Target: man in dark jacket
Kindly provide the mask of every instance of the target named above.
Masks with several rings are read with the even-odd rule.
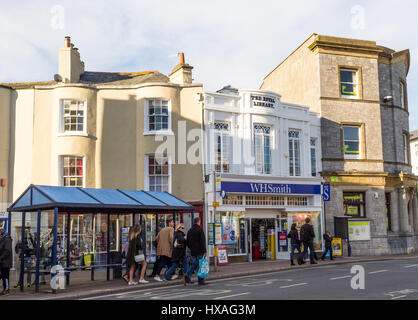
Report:
[[[194,224],[187,234],[187,238],[186,243],[190,250],[191,254],[191,266],[183,277],[183,284],[186,285],[186,283],[191,283],[190,275],[199,267],[199,260],[206,256],[206,244],[204,232],[200,226],[200,217],[195,217],[194,220]],[[198,285],[205,285],[208,284],[204,282],[204,279],[198,277]]]
[[[9,279],[10,269],[12,266],[12,240],[11,238],[4,229],[0,229],[0,263],[1,277],[3,280],[3,290],[0,295],[9,295]]]
[[[312,225],[310,225],[310,219],[308,216],[305,220],[305,224],[302,226],[300,231],[301,235],[301,241],[303,242],[304,248],[302,255],[299,256],[297,261],[299,265],[304,264],[304,259],[305,259],[308,248],[309,248],[310,252],[310,264],[317,264],[314,259],[314,252],[313,241],[315,237],[315,234]]]
[[[325,258],[325,256],[328,250],[330,251],[330,260],[333,260],[332,251],[332,237],[330,237],[330,232],[328,231],[326,231],[323,236],[323,238],[325,242],[325,250],[321,258],[321,260],[324,260]]]

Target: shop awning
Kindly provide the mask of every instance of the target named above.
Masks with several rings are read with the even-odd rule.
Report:
[[[100,189],[73,187],[45,186],[39,185],[30,185],[27,190],[6,210],[10,212],[28,212],[42,210],[48,210],[56,208],[61,211],[68,211],[99,212],[107,213],[114,212],[149,212],[186,210],[193,211],[193,206],[166,192],[159,192],[132,190],[106,189]]]

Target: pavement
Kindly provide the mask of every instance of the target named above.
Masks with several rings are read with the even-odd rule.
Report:
[[[18,289],[12,289],[9,296],[0,296],[0,300],[69,300],[80,299],[98,296],[130,292],[142,289],[149,289],[165,287],[181,284],[181,279],[163,282],[157,282],[151,278],[145,277],[150,282],[147,284],[141,284],[132,286],[128,286],[124,280],[118,279],[107,281],[105,279],[105,271],[97,271],[94,277],[99,280],[90,281],[90,271],[80,272],[75,275],[71,275],[71,284],[63,290],[57,290],[57,294],[52,294],[51,290],[49,285],[42,285],[40,293],[34,293],[34,287],[26,288],[23,293]],[[418,254],[412,255],[372,256],[350,257],[336,257],[333,261],[327,260],[323,261],[319,260],[317,265],[310,265],[309,262],[301,266],[290,266],[289,260],[264,261],[260,261],[237,263],[231,263],[225,266],[218,266],[216,273],[212,265],[207,281],[252,275],[275,272],[284,270],[305,269],[319,268],[326,266],[339,265],[357,263],[379,261],[404,260],[411,260],[418,259]],[[11,287],[15,284],[11,279]],[[147,270],[147,274],[150,274],[151,270]]]

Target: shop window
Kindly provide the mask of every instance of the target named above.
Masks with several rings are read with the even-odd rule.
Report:
[[[148,190],[151,191],[166,192],[170,192],[170,188],[169,184],[170,180],[170,175],[169,160],[167,156],[153,155],[149,155],[147,159],[148,159],[147,181],[148,185]]]
[[[215,168],[216,172],[220,172],[227,173],[230,171],[230,159],[232,147],[230,131],[230,127],[228,123],[218,122],[214,124],[215,144]]]
[[[343,132],[344,154],[344,158],[349,159],[360,159],[361,155],[360,148],[361,148],[360,133],[360,127],[358,126],[350,126],[344,125],[343,128]]]
[[[62,121],[61,132],[66,133],[78,133],[86,131],[85,123],[86,123],[85,119],[86,111],[86,101],[70,100],[62,100]]]
[[[169,101],[160,99],[147,99],[146,102],[146,121],[145,125],[146,131],[151,132],[166,131],[170,131],[170,118]]]
[[[344,69],[340,69],[340,89],[341,97],[346,98],[358,98],[358,72],[355,70]]]
[[[365,211],[365,197],[364,193],[350,192],[345,192],[343,193],[344,205],[344,215],[347,216],[360,217],[364,217],[366,216]]]
[[[288,134],[289,140],[289,172],[290,176],[301,176],[301,144],[300,140],[301,132],[297,130],[289,130]]]
[[[61,159],[62,163],[61,168],[62,166],[62,185],[68,187],[83,187],[84,175],[83,176],[84,170],[84,164],[83,157],[71,156],[62,156]]]
[[[317,174],[316,155],[316,139],[312,138],[310,140],[311,162],[311,174],[312,176],[316,176]]]
[[[222,240],[222,245],[226,246],[228,255],[245,254],[246,252],[246,235],[245,224],[241,223],[243,218],[245,218],[245,213],[241,212],[231,212],[216,212],[215,217],[215,221],[221,224]]]
[[[264,125],[254,125],[254,145],[255,153],[256,169],[256,173],[261,174],[271,174],[271,166],[272,162],[271,155],[271,139],[272,141],[271,133],[271,127]]]

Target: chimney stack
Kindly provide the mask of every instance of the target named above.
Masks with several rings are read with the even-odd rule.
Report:
[[[80,76],[84,71],[84,62],[81,61],[80,54],[77,47],[76,49],[73,43],[71,43],[71,37],[66,35],[64,47],[59,49],[59,68],[58,73],[59,77],[63,82],[67,83],[71,83],[78,82],[80,78]]]
[[[169,75],[170,81],[181,85],[187,84],[191,84],[192,82],[192,71],[193,67],[185,63],[185,59],[184,54],[183,52],[179,52],[178,54],[180,58],[178,64],[177,64]]]

